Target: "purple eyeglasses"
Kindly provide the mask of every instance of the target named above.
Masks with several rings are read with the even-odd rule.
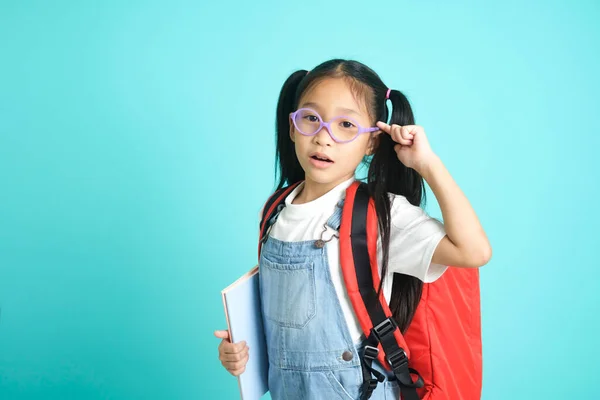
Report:
[[[324,126],[334,141],[338,143],[347,143],[356,139],[360,134],[378,131],[380,129],[376,127],[365,128],[359,125],[357,121],[349,117],[343,116],[339,116],[334,118],[328,122],[324,122],[321,116],[315,110],[308,108],[301,108],[290,114],[290,116],[296,129],[303,135],[308,136],[315,136]]]

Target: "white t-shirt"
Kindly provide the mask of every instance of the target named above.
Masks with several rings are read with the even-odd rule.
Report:
[[[431,263],[432,256],[439,242],[446,234],[443,224],[427,215],[422,208],[410,204],[404,196],[389,194],[392,201],[390,227],[390,244],[387,276],[383,288],[385,297],[389,303],[392,287],[394,272],[410,275],[418,278],[427,283],[432,282],[439,278],[448,267]],[[291,204],[302,189],[304,182],[295,188],[286,198],[284,207],[270,231],[270,236],[282,241],[293,242],[319,239],[323,232],[323,227],[334,212],[336,205],[345,195],[345,190],[356,180],[352,178],[337,186],[322,196],[310,202],[302,204]],[[353,340],[357,341],[363,333],[346,291],[339,258],[339,240],[334,237],[326,246],[331,275],[339,300]],[[336,232],[328,227],[322,239],[327,240]],[[379,237],[378,244],[378,263],[381,274],[381,241]]]

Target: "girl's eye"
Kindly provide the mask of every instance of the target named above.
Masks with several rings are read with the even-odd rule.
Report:
[[[312,115],[306,115],[304,118],[311,122],[318,122],[318,118],[316,116]]]
[[[341,126],[342,124],[342,127],[347,129],[354,128],[355,126],[354,124],[349,121],[342,121]]]

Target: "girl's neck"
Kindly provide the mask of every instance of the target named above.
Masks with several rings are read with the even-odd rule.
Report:
[[[322,196],[343,182],[354,176],[350,175],[337,180],[332,182],[326,183],[320,183],[313,181],[309,178],[306,178],[302,189],[300,193],[296,196],[292,202],[292,204],[302,204],[307,203],[313,201]]]

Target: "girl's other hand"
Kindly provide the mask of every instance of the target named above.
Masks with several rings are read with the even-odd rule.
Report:
[[[245,341],[237,343],[231,343],[228,330],[219,330],[214,332],[214,335],[222,340],[218,348],[219,352],[219,358],[222,364],[233,376],[240,376],[244,371],[249,358],[249,349]]]

